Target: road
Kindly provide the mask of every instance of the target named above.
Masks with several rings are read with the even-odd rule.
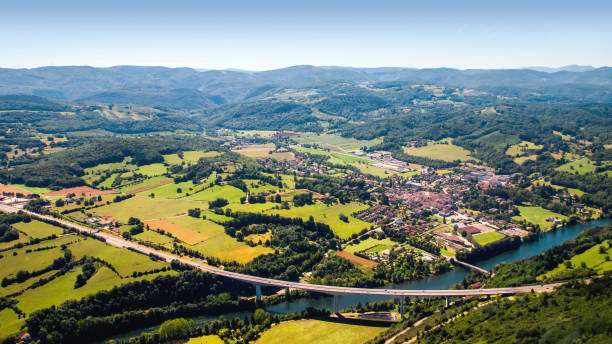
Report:
[[[442,297],[515,294],[522,293],[551,291],[563,283],[503,288],[456,290],[438,290],[434,289],[424,290],[356,288],[320,285],[271,279],[237,273],[209,266],[202,262],[160,251],[128,241],[116,235],[99,231],[64,220],[28,211],[22,210],[31,216],[48,221],[53,221],[67,227],[105,239],[107,243],[118,247],[129,248],[145,254],[153,254],[169,262],[176,260],[184,264],[189,265],[206,272],[259,286],[270,286],[282,288],[292,288],[333,295],[383,295],[391,297],[400,296],[435,296]],[[0,211],[12,213],[21,210],[7,205],[0,204]]]

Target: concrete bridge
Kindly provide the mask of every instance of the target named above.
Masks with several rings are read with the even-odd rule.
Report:
[[[107,243],[115,246],[132,249],[148,255],[153,254],[168,262],[175,260],[205,272],[251,284],[256,288],[256,301],[261,300],[261,286],[267,286],[281,288],[292,288],[332,295],[334,299],[333,309],[334,313],[338,313],[338,298],[342,295],[382,295],[392,297],[400,297],[400,314],[403,314],[404,297],[408,296],[429,297],[444,297],[448,308],[450,297],[504,295],[510,295],[523,293],[551,291],[562,283],[541,285],[500,288],[456,290],[429,289],[425,290],[399,289],[355,288],[312,284],[272,279],[242,274],[213,267],[201,262],[160,251],[129,241],[110,233],[99,231],[64,220],[45,215],[23,210],[28,215],[48,221],[52,221],[69,228],[105,239]],[[16,212],[22,209],[0,204],[0,211],[9,212]]]

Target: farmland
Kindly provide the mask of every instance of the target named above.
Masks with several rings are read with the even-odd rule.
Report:
[[[13,227],[27,235],[32,238],[44,238],[54,234],[57,235],[64,233],[61,228],[36,220],[32,220],[27,223],[22,222],[14,224]]]
[[[207,157],[213,157],[218,155],[221,153],[214,151],[203,152],[201,151],[186,151],[182,153],[182,159],[177,153],[173,154],[163,155],[164,160],[167,164],[174,165],[179,165],[184,162],[185,163],[193,163],[197,162],[200,158]]]
[[[565,216],[540,207],[517,206],[520,212],[520,216],[515,216],[514,219],[517,220],[524,220],[530,223],[534,224],[539,225],[542,230],[545,231],[553,227],[553,223],[545,220],[548,218],[558,218],[562,220],[566,220],[568,218]]]
[[[191,200],[206,201],[213,201],[218,198],[223,198],[227,200],[232,203],[236,203],[240,202],[240,198],[246,195],[243,191],[233,186],[227,185],[215,185],[211,187],[190,195],[184,198]]]
[[[135,217],[144,220],[151,220],[164,218],[186,214],[188,209],[196,207],[206,208],[206,202],[196,202],[185,200],[177,200],[136,196],[118,203],[114,203],[90,210],[94,215],[101,216],[111,216],[122,223],[126,223],[130,217]]]
[[[307,220],[310,216],[314,217],[315,221],[328,224],[333,231],[341,238],[347,238],[354,233],[358,233],[365,228],[369,228],[372,224],[355,218],[349,215],[355,212],[363,210],[368,208],[368,206],[360,203],[353,202],[346,204],[339,204],[332,207],[321,203],[317,203],[313,205],[308,205],[301,207],[293,207],[290,209],[277,209],[265,211],[268,213],[275,214],[279,214],[280,216],[293,218],[295,217]],[[341,221],[339,217],[342,214],[348,217],[348,223]]]
[[[477,160],[470,156],[470,152],[463,148],[452,144],[433,143],[422,147],[404,147],[404,151],[406,154],[433,159],[447,161],[453,161],[458,160],[462,161]]]
[[[344,248],[344,250],[351,253],[362,252],[366,251],[369,252],[373,249],[377,252],[371,251],[375,253],[386,249],[390,249],[397,244],[387,238],[381,240],[373,238],[369,238],[367,239],[363,240],[356,244],[352,244]]]
[[[193,249],[207,256],[213,256],[222,260],[236,261],[242,263],[247,262],[262,254],[271,253],[271,249],[260,246],[251,247],[242,242],[239,242],[226,234],[223,227],[211,221],[207,220],[198,219],[186,216],[172,218],[166,220],[173,226],[164,227],[160,228],[173,233],[180,231],[181,235],[189,238],[192,244],[187,243],[189,248]]]
[[[308,343],[337,344],[335,343],[355,344],[362,343],[374,337],[378,334],[386,329],[387,327],[371,325],[358,325],[348,322],[316,320],[312,319],[299,320],[284,322],[274,326],[270,329],[265,331],[256,342],[258,344],[283,344],[287,342],[287,338],[292,338],[291,342],[295,344]]]
[[[478,234],[472,236],[473,240],[482,246],[485,246],[489,244],[500,240],[506,237],[502,234],[495,231],[490,232]]]

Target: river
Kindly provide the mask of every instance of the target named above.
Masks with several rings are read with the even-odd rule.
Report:
[[[509,262],[529,258],[575,237],[584,230],[610,223],[612,219],[602,219],[583,224],[579,224],[563,227],[553,231],[541,234],[536,240],[524,243],[517,249],[505,252],[488,259],[473,263],[477,266],[489,270],[495,265],[504,262]],[[468,271],[460,267],[456,268],[443,274],[415,281],[410,281],[382,287],[388,289],[447,289],[462,280]],[[300,312],[309,307],[321,309],[331,309],[332,301],[331,295],[296,299],[267,307],[266,310],[272,313],[283,313]],[[339,297],[339,308],[344,308],[367,302],[386,300],[390,297],[382,296],[356,295],[345,295]],[[149,332],[159,329],[158,325],[126,333],[107,339],[127,339],[138,335],[143,332]],[[195,325],[201,325],[221,317],[221,315],[201,316],[193,318]],[[251,316],[250,312],[241,312],[237,313],[229,313],[222,315],[227,318]]]

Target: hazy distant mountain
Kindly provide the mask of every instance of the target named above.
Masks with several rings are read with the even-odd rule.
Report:
[[[139,66],[119,66],[107,68],[99,68],[84,66],[46,67],[30,69],[0,69],[0,94],[26,94],[42,96],[53,99],[74,100],[85,102],[131,103],[152,106],[160,105],[183,110],[215,107],[221,104],[239,102],[266,96],[274,89],[315,87],[328,83],[344,82],[358,84],[384,82],[401,82],[467,88],[485,88],[498,87],[535,89],[575,84],[592,87],[612,88],[612,68],[607,67],[595,69],[587,66],[570,66],[542,71],[530,69],[488,70],[480,69],[462,70],[447,68],[420,69],[391,67],[373,68],[360,68],[327,66],[323,67],[305,65],[267,71],[255,72],[236,70],[199,70],[188,68],[147,67]]]
[[[596,68],[592,66],[584,65],[578,65],[572,64],[574,65],[569,65],[555,68],[555,67],[536,66],[532,67],[526,67],[522,69],[534,70],[548,73],[552,73],[564,71],[571,72],[582,72],[595,70]]]

